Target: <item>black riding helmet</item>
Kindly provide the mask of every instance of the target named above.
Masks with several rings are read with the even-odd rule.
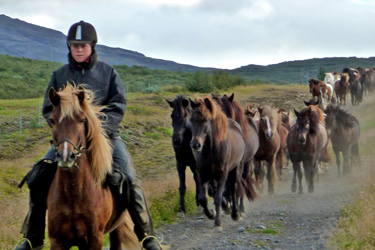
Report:
[[[95,28],[89,23],[82,21],[81,21],[72,25],[68,31],[67,42],[68,47],[71,47],[68,45],[73,44],[90,44],[92,48],[94,48],[97,42],[97,36]]]

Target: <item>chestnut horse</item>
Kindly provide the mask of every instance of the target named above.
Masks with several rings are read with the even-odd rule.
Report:
[[[260,187],[261,192],[263,189],[263,181],[265,174],[265,172],[262,166],[261,161],[265,161],[267,166],[267,167],[268,194],[274,194],[274,187],[276,183],[277,179],[276,166],[276,158],[280,148],[280,138],[279,133],[281,125],[281,115],[273,108],[269,106],[264,107],[258,107],[259,116],[260,116],[258,128],[259,144],[259,148],[254,157],[254,173]]]
[[[334,90],[336,94],[336,99],[339,105],[346,105],[346,96],[349,92],[349,75],[346,73],[342,73],[341,75],[341,79],[335,83]]]
[[[338,106],[334,105],[328,105],[326,112],[326,127],[329,132],[333,150],[336,156],[336,162],[338,169],[338,174],[340,177],[340,164],[341,166],[340,157],[341,152],[343,156],[343,170],[344,174],[349,172],[354,163],[360,164],[358,142],[360,135],[360,127],[359,122],[356,117],[339,108]]]
[[[231,119],[227,118],[217,103],[209,98],[200,98],[196,97],[194,101],[190,100],[193,111],[192,115],[190,119],[192,131],[192,136],[191,147],[196,157],[198,176],[200,187],[199,202],[208,218],[213,219],[214,215],[213,209],[208,209],[208,202],[206,196],[206,187],[209,182],[215,182],[216,186],[213,195],[216,213],[215,220],[215,226],[219,232],[222,230],[221,225],[221,206],[224,189],[227,188],[231,198],[232,204],[232,209],[231,216],[233,220],[238,220],[240,216],[238,209],[236,190],[238,185],[242,185],[238,178],[242,172],[243,160],[246,147],[241,128],[238,123]],[[230,184],[226,187],[227,179]]]
[[[293,165],[294,174],[291,189],[293,193],[297,191],[296,177],[298,174],[298,187],[299,193],[303,193],[302,180],[302,176],[303,176],[300,164],[302,161],[306,180],[308,184],[308,190],[311,194],[314,190],[314,178],[318,162],[321,157],[321,155],[326,153],[327,147],[329,141],[328,134],[321,120],[321,113],[309,106],[298,112],[295,109],[295,114],[297,118],[296,122],[290,129],[287,139],[287,143],[290,159]]]
[[[240,201],[239,208],[241,213],[244,214],[244,205],[243,200],[244,194],[246,194],[248,199],[251,201],[256,198],[256,193],[254,187],[253,171],[252,166],[254,156],[259,147],[258,129],[255,121],[251,118],[246,116],[242,107],[238,102],[234,100],[234,93],[229,97],[226,95],[221,96],[212,94],[212,98],[221,106],[223,112],[230,118],[236,121],[241,127],[246,146],[246,150],[244,156],[243,162],[244,162],[242,177],[244,182],[245,190],[239,190]]]
[[[185,95],[178,95],[173,101],[166,100],[172,109],[173,109],[171,114],[173,131],[172,140],[173,147],[175,152],[176,163],[179,180],[179,192],[180,196],[178,213],[185,213],[186,176],[186,167],[189,166],[193,174],[196,186],[196,203],[198,207],[198,197],[199,191],[198,178],[196,168],[196,162],[192,151],[190,146],[190,142],[192,137],[190,126],[190,119],[192,111],[189,98]]]
[[[51,249],[67,250],[76,245],[80,249],[101,250],[105,233],[110,233],[110,249],[120,249],[124,246],[133,249],[141,248],[129,222],[130,218],[128,213],[117,205],[108,185],[105,184],[106,175],[111,172],[112,157],[110,141],[104,134],[100,118],[103,114],[99,111],[103,108],[93,104],[94,97],[91,91],[85,90],[82,86],[78,87],[68,84],[65,88],[58,92],[52,87],[49,92],[49,98],[53,106],[50,121],[52,125],[52,143],[58,157],[58,168],[51,185],[47,199],[48,213],[48,231]]]

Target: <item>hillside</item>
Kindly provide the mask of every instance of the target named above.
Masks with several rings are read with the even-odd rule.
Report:
[[[366,58],[348,57],[334,57],[332,58],[317,58],[305,60],[284,62],[282,63],[265,66],[255,65],[249,65],[238,68],[231,71],[231,74],[240,75],[252,79],[265,80],[274,83],[306,83],[311,78],[317,78],[320,66],[327,72],[337,71],[341,73],[343,68],[360,66],[366,68],[370,68],[375,67],[375,57]]]
[[[14,19],[5,15],[0,15],[0,54],[18,57],[24,57],[32,59],[65,63],[67,60],[66,35],[61,32],[51,29],[31,24],[18,19]],[[112,65],[143,66],[153,69],[162,69],[174,71],[181,71],[192,72],[198,70],[204,71],[211,70],[215,68],[202,68],[190,65],[181,64],[171,61],[152,58],[137,52],[120,48],[113,48],[98,44],[96,48],[100,56],[100,59]]]

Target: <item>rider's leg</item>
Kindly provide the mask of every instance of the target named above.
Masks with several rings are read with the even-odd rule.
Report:
[[[114,163],[113,165],[115,178],[120,178],[122,172],[125,174],[128,180],[130,197],[129,198],[129,205],[128,209],[135,226],[134,230],[139,240],[143,242],[143,247],[146,249],[161,249],[160,245],[158,241],[155,237],[152,220],[150,214],[144,194],[139,182],[136,177],[136,173],[134,169],[132,159],[130,153],[129,153],[125,144],[120,137],[117,137],[112,140],[113,146],[113,159]]]
[[[29,211],[24,221],[21,232],[27,240],[14,250],[43,249],[43,244],[45,232],[45,224],[47,205],[47,200],[48,192],[56,170],[56,165],[52,163],[55,155],[55,151],[51,148],[44,157],[44,158],[36,163],[32,169],[28,174],[27,178],[27,182],[30,192],[29,207]],[[28,241],[30,241],[31,247]]]

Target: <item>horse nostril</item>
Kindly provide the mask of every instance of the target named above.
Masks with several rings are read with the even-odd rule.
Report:
[[[196,150],[201,148],[201,144],[198,142],[191,142],[190,144],[191,148]]]
[[[73,152],[72,151],[69,157],[69,161],[75,161],[76,159],[77,158],[75,153]]]

